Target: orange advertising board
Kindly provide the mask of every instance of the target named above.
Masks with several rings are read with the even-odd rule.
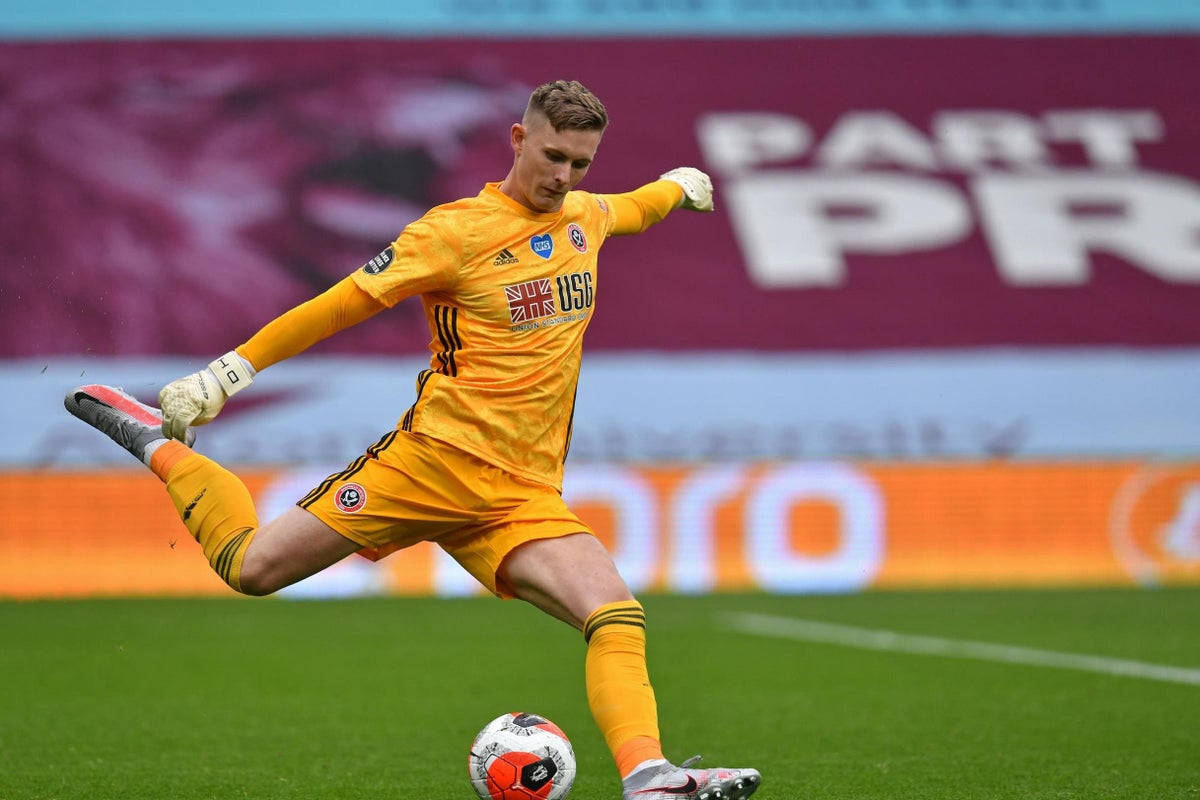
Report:
[[[584,465],[570,470],[564,494],[608,546],[634,590],[830,592],[876,588],[1049,586],[1200,582],[1200,464],[1122,463],[774,463],[663,467]],[[0,596],[25,598],[103,595],[226,594],[231,591],[212,574],[156,479],[142,472],[27,472],[0,473]],[[468,577],[434,546],[422,545],[373,563],[354,557],[296,588],[298,594],[462,594],[477,591]],[[256,470],[239,472],[258,501],[261,516],[271,518],[312,484],[310,471]]]

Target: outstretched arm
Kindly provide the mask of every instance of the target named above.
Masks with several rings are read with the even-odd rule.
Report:
[[[639,233],[661,220],[672,210],[681,206],[692,210],[713,211],[712,183],[706,174],[695,168],[681,167],[664,174],[659,180],[627,193],[604,196],[614,213],[615,223],[610,235],[623,235]]]
[[[612,211],[616,221],[610,235],[626,235],[639,233],[663,219],[670,211],[679,206],[683,192],[677,184],[662,179],[625,193],[604,196]]]
[[[334,333],[362,321],[407,297],[452,286],[463,261],[461,240],[434,211],[407,226],[398,238],[376,257],[324,293],[276,318],[241,346],[210,363],[208,368],[170,383],[158,395],[164,419],[164,435],[184,441],[188,426],[212,421],[227,399],[250,384],[257,371],[297,354]]]
[[[205,369],[174,381],[161,390],[159,400],[163,413],[163,429],[166,436],[184,441],[188,425],[210,422],[221,409],[228,398],[250,385],[257,371],[297,354],[335,333],[369,318],[386,307],[357,285],[351,277],[347,277],[322,294],[280,315],[240,346],[210,363]]]
[[[247,360],[255,372],[298,354],[320,341],[340,331],[366,320],[387,307],[357,285],[353,278],[348,276],[322,294],[280,315],[234,351]]]

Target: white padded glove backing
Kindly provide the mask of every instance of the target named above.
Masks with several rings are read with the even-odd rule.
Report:
[[[683,189],[684,195],[681,207],[704,212],[713,211],[713,186],[711,180],[707,174],[700,170],[692,167],[679,167],[662,174],[659,179],[675,182]]]
[[[163,432],[165,436],[186,442],[187,428],[192,425],[200,425],[211,421],[222,409],[228,397],[251,384],[255,372],[249,363],[235,352],[230,352],[210,363],[208,367],[167,384],[159,393],[159,402],[163,417]]]

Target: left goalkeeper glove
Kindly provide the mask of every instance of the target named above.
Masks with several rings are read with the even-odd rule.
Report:
[[[680,205],[684,208],[705,212],[713,211],[713,188],[712,183],[708,175],[700,170],[692,167],[679,167],[660,175],[660,179],[671,181],[679,185],[683,190],[684,195]]]
[[[250,362],[233,350],[210,363],[205,369],[174,381],[164,387],[159,394],[159,401],[163,416],[163,432],[166,437],[184,441],[189,426],[206,424],[220,412],[227,398],[250,385],[256,372]]]

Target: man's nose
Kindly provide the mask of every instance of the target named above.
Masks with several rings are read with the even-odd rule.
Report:
[[[569,165],[563,164],[555,165],[553,176],[555,181],[560,184],[565,184],[569,183],[570,174],[571,170]]]

